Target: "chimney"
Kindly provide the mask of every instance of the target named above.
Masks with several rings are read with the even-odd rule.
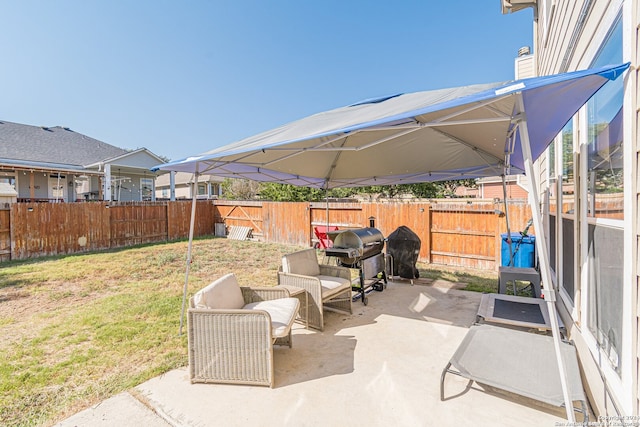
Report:
[[[518,54],[515,60],[515,79],[518,80],[519,79],[535,77],[536,73],[535,60],[534,55],[531,54],[531,50],[529,46],[525,46],[518,49]]]

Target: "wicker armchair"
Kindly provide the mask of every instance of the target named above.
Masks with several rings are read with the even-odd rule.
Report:
[[[220,278],[197,293],[191,298],[188,313],[188,349],[190,378],[192,383],[223,383],[274,386],[273,344],[292,346],[291,328],[299,310],[299,300],[290,297],[287,289],[269,288],[253,288],[239,287],[235,276],[231,273]]]
[[[300,310],[300,315],[308,326],[322,330],[324,325],[323,314],[324,309],[352,315],[352,304],[351,273],[349,269],[344,267],[326,265],[318,263],[316,250],[312,248],[283,256],[282,265],[278,273],[278,285],[287,287],[303,288],[307,294],[307,306]]]

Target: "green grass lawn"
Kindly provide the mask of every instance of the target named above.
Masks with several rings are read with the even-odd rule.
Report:
[[[15,426],[50,425],[78,411],[172,369],[187,365],[186,332],[179,336],[179,331],[187,242],[149,245],[107,252],[48,258],[31,261],[14,261],[0,264],[0,329],[3,339],[0,343],[0,425]],[[190,295],[214,279],[229,272],[235,272],[242,286],[276,284],[276,273],[282,255],[300,249],[292,246],[210,238],[194,241],[188,293]],[[474,274],[438,269],[420,264],[421,277],[465,283],[468,290],[496,291],[496,274]]]
[[[496,293],[498,290],[498,277],[496,272],[487,272],[477,271],[469,272],[468,270],[458,269],[451,267],[435,266],[422,263],[418,263],[417,265],[421,278],[427,278],[433,280],[443,280],[463,284],[462,289],[470,291],[485,293]]]

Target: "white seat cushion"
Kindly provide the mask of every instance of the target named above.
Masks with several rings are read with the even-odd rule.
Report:
[[[282,298],[280,299],[256,302],[248,304],[243,307],[244,309],[259,310],[266,311],[271,316],[272,332],[272,336],[275,338],[283,337],[287,336],[292,325],[297,315],[299,306],[299,300],[295,298]]]
[[[343,291],[345,289],[351,289],[351,284],[350,280],[340,277],[320,275],[316,277],[321,280],[322,294],[322,298],[325,299]]]
[[[320,274],[320,269],[317,258],[316,250],[312,248],[283,256],[282,261],[282,272],[296,274],[307,276],[316,276]]]
[[[193,298],[195,308],[216,309],[241,309],[245,304],[242,292],[233,273],[229,273],[213,282],[196,293]]]

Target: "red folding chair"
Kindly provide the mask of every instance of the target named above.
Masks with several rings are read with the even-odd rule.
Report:
[[[314,248],[319,249],[319,248],[326,249],[332,247],[333,243],[328,237],[328,232],[338,231],[339,228],[336,226],[318,226],[313,228],[315,234],[318,240],[319,241],[314,244]]]

